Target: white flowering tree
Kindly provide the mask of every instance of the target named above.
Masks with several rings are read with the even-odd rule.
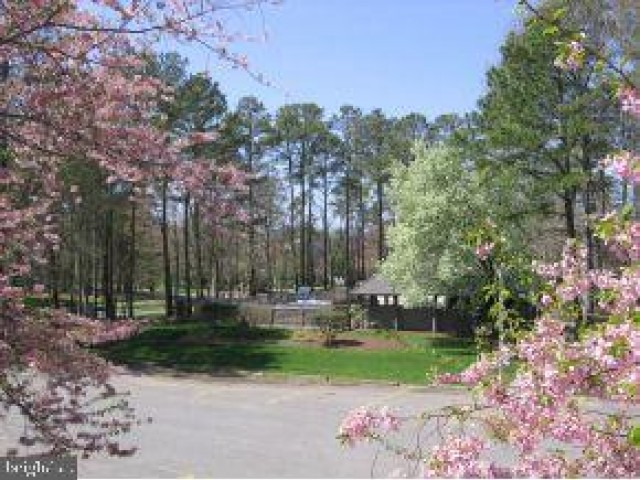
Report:
[[[487,263],[479,262],[474,252],[476,248],[487,249],[479,236],[469,234],[485,227],[488,218],[502,227],[507,223],[503,221],[523,200],[520,189],[515,187],[508,171],[499,177],[487,178],[472,162],[465,160],[464,151],[452,146],[438,145],[429,148],[418,142],[414,148],[415,160],[408,165],[396,164],[393,168],[389,195],[396,215],[396,224],[388,229],[389,255],[381,266],[382,273],[402,292],[409,304],[423,304],[429,294],[456,292],[474,282],[482,286],[490,272]],[[509,238],[509,244],[519,244],[515,228],[503,229],[500,234]]]

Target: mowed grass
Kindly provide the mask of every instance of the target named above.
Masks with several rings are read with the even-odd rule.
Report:
[[[165,312],[165,304],[163,300],[136,300],[134,303],[134,315],[137,317],[146,317],[151,318],[164,316]]]
[[[413,384],[426,384],[434,373],[457,372],[469,365],[476,358],[472,343],[464,340],[413,332],[348,332],[344,334],[349,338],[365,338],[369,336],[388,338],[398,335],[402,339],[400,348],[362,349],[355,347],[328,348],[313,344],[292,340],[295,336],[290,329],[239,327],[234,325],[216,326],[206,323],[178,323],[152,326],[134,338],[102,347],[101,351],[105,356],[116,363],[134,365],[149,364],[172,368],[185,372],[219,373],[234,374],[249,372],[282,375],[310,375],[326,377],[332,379],[377,380]]]

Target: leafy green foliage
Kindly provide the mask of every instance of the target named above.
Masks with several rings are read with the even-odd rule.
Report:
[[[640,448],[640,425],[635,425],[630,429],[629,433],[629,437],[628,437],[631,444],[639,448]]]
[[[480,101],[480,144],[484,144],[486,154],[483,162],[491,173],[509,167],[516,172],[528,201],[522,213],[533,220],[532,214],[549,224],[552,215],[557,216],[557,204],[562,201],[566,235],[574,237],[579,233],[578,204],[582,195],[596,196],[595,185],[606,187],[606,180],[598,161],[606,156],[615,140],[616,122],[618,112],[607,79],[583,52],[576,50],[582,37],[579,33],[569,37],[556,25],[569,13],[562,9],[552,9],[549,14],[555,24],[526,21],[524,30],[510,33],[501,49],[502,55],[501,64],[491,69],[487,74],[488,92]],[[577,64],[586,63],[585,68],[568,71],[557,66],[558,57],[569,57]],[[540,221],[537,227],[530,228],[532,243],[540,242]],[[547,253],[549,248],[541,244],[538,249]],[[594,206],[592,201],[585,208],[593,210]]]

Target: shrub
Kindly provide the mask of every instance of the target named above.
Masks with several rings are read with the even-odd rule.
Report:
[[[226,322],[237,322],[240,318],[240,310],[238,305],[222,301],[206,301],[208,302],[197,303],[194,307],[194,318],[200,320],[205,320],[217,323]]]
[[[348,313],[345,309],[336,309],[332,310],[316,312],[313,318],[314,322],[322,331],[324,339],[323,345],[327,347],[332,346],[338,333],[349,329],[350,325],[350,321]]]

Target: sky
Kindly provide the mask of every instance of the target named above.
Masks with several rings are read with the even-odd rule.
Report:
[[[500,60],[499,48],[507,32],[516,26],[515,0],[284,0],[279,6],[264,6],[260,12],[235,12],[229,20],[234,28],[249,34],[267,33],[267,42],[237,43],[234,50],[247,54],[252,70],[265,76],[273,86],[262,85],[243,71],[231,69],[202,50],[181,49],[190,60],[192,71],[208,70],[226,94],[231,108],[244,95],[256,95],[272,112],[285,103],[314,101],[329,113],[336,112],[342,104],[356,105],[366,112],[379,107],[389,116],[399,116],[416,111],[432,119],[439,114],[471,111],[484,90],[486,70]]]

